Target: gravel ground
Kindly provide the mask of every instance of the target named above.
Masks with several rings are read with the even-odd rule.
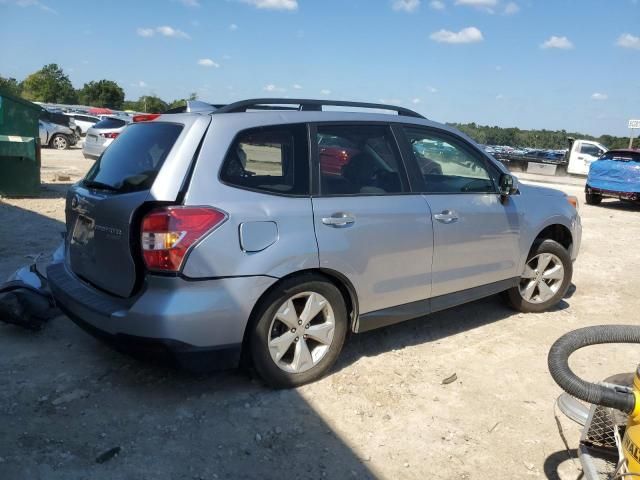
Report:
[[[605,201],[601,207],[581,206],[584,228],[583,247],[574,271],[575,292],[554,311],[537,315],[516,314],[495,297],[385,329],[351,337],[333,373],[317,383],[288,391],[270,391],[245,373],[233,371],[198,377],[164,366],[141,362],[108,349],[61,316],[53,320],[39,334],[0,324],[0,479],[123,479],[312,478],[506,479],[540,477],[575,479],[580,475],[577,463],[570,460],[556,428],[553,405],[559,390],[548,374],[545,357],[552,342],[564,332],[587,325],[637,322],[640,261],[636,242],[640,235],[639,208],[615,201]],[[63,228],[63,200],[65,189],[91,165],[77,148],[62,152],[43,150],[43,190],[40,199],[0,199],[0,278],[25,263],[25,255],[52,251]],[[628,346],[586,348],[571,361],[577,372],[592,380],[635,369],[639,349]],[[571,448],[576,447],[580,432],[571,422],[561,418]],[[555,186],[582,197],[580,185]],[[455,373],[458,379],[446,385],[441,381]]]

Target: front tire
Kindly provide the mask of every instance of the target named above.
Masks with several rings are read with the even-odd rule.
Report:
[[[68,148],[69,144],[68,140],[65,135],[59,134],[55,134],[51,139],[50,144],[51,148],[53,148],[59,150],[64,150]]]
[[[518,286],[514,287],[507,291],[507,297],[512,307],[519,311],[529,313],[537,313],[545,311],[554,306],[564,297],[571,283],[573,265],[568,251],[560,244],[553,240],[548,239],[534,245],[529,257]]]
[[[257,312],[256,321],[250,336],[250,348],[254,366],[261,378],[269,385],[275,388],[285,388],[297,386],[317,380],[327,373],[337,358],[343,346],[347,331],[348,317],[345,302],[338,288],[320,275],[311,274],[286,280],[267,295]]]

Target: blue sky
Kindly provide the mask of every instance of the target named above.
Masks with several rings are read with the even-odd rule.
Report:
[[[181,0],[128,1],[54,0],[0,0],[0,75],[21,79],[47,63],[60,63],[78,89],[87,81],[105,78],[117,81],[125,90],[127,98],[135,99],[144,94],[156,94],[167,100],[184,97],[194,91],[204,100],[219,103],[250,97],[275,96],[341,99],[396,103],[410,107],[435,120],[533,128],[564,129],[595,134],[627,135],[627,119],[640,117],[640,2],[636,0]]]

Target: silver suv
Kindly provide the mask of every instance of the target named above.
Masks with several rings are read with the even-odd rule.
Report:
[[[184,366],[203,370],[249,362],[267,383],[278,388],[311,382],[327,372],[338,356],[348,333],[364,332],[502,292],[517,310],[536,313],[557,305],[567,291],[581,239],[581,225],[574,198],[552,189],[522,185],[466,135],[404,108],[384,105],[312,100],[256,99],[215,107],[197,102],[189,103],[185,113],[137,116],[67,196],[65,260],[49,267],[48,274],[58,305],[71,319],[94,334],[139,353],[158,349],[169,352]],[[370,108],[390,110],[396,114],[361,113]],[[340,106],[342,111],[327,111],[326,106]],[[356,106],[359,112],[343,111]]]

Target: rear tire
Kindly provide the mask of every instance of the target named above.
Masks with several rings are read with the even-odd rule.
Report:
[[[317,380],[327,373],[337,358],[343,346],[347,331],[348,317],[345,302],[338,288],[320,275],[310,274],[302,277],[296,277],[284,281],[268,294],[261,302],[256,315],[256,320],[250,333],[249,344],[254,367],[265,383],[274,388],[286,388],[298,386]]]
[[[554,306],[564,297],[571,283],[573,265],[568,251],[560,244],[553,240],[547,239],[533,246],[518,286],[514,287],[507,291],[507,298],[511,306],[516,310],[527,313],[537,313],[545,311]]]
[[[65,135],[60,134],[56,134],[51,138],[50,143],[50,147],[59,150],[64,150],[68,148],[69,148],[69,142]]]
[[[587,192],[585,195],[585,200],[588,205],[599,205],[603,199],[602,195]]]

